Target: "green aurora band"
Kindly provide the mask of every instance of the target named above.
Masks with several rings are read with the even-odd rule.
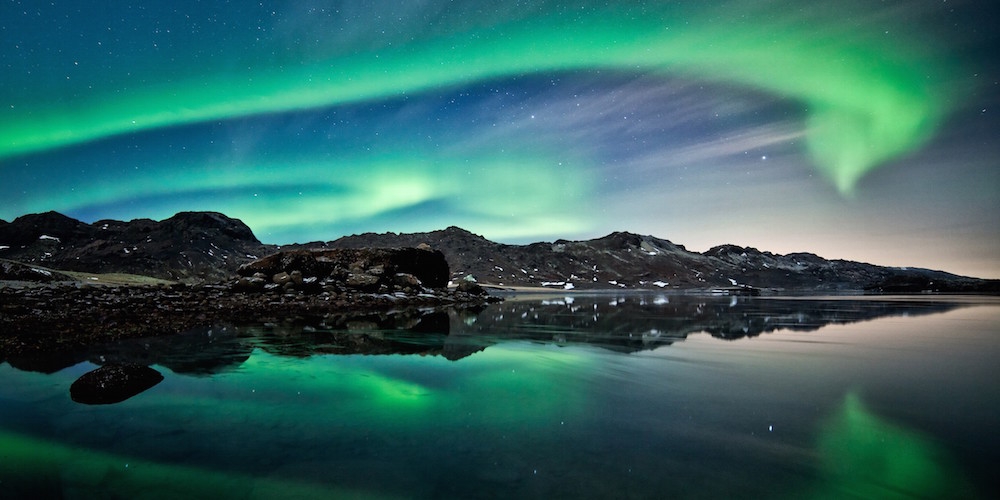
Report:
[[[484,28],[415,40],[402,45],[316,60],[296,58],[253,69],[192,77],[180,82],[91,92],[69,102],[23,103],[0,111],[0,159],[151,129],[260,114],[282,112],[374,100],[493,79],[548,72],[602,70],[671,75],[744,85],[802,101],[807,113],[807,148],[817,168],[844,194],[850,193],[858,179],[880,164],[918,148],[927,141],[948,111],[946,103],[953,92],[947,90],[945,65],[915,48],[917,42],[878,39],[871,33],[840,21],[839,13],[793,19],[787,14],[755,15],[752,23],[728,10],[685,18],[664,10],[635,14],[625,9],[606,8],[595,12],[549,15],[491,24]]]

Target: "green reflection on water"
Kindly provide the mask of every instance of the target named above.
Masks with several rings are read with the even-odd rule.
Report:
[[[891,423],[879,417],[866,408],[860,397],[855,393],[848,393],[840,410],[824,427],[819,440],[819,448],[823,478],[822,487],[814,498],[976,498],[972,488],[943,448],[918,433]]]
[[[57,497],[70,496],[114,498],[391,498],[376,492],[346,489],[280,479],[255,477],[247,474],[227,473],[186,466],[164,464],[68,446],[0,430],[0,475],[5,495],[32,497],[47,493],[40,488],[49,488],[48,494]]]
[[[463,448],[470,458],[504,446],[505,435],[515,434],[525,439],[560,435],[551,428],[586,413],[589,399],[584,374],[595,358],[594,351],[514,342],[463,358],[461,365],[438,356],[351,356],[319,355],[307,358],[280,357],[258,349],[238,369],[210,377],[187,377],[169,373],[164,383],[121,404],[98,408],[68,404],[68,396],[31,403],[38,425],[21,424],[34,432],[0,428],[0,488],[17,496],[115,496],[128,499],[150,494],[159,498],[275,498],[333,498],[404,494],[411,488],[425,488],[416,478],[424,471],[448,465],[447,459],[418,446],[426,439],[448,448]],[[399,484],[385,484],[378,476],[368,477],[373,467],[382,467],[402,463],[414,469],[382,471]],[[39,430],[52,427],[65,439],[40,437]],[[34,380],[38,375],[13,371],[14,379]],[[57,387],[67,386],[74,373],[62,373]]]

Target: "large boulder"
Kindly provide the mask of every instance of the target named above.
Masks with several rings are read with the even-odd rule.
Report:
[[[285,273],[290,277],[294,275],[302,276],[304,281],[314,277],[325,280],[331,279],[346,283],[356,281],[369,289],[383,281],[388,285],[395,285],[399,274],[406,274],[416,278],[423,286],[431,288],[446,288],[450,273],[448,265],[442,252],[416,248],[366,248],[354,249],[292,250],[279,252],[243,265],[238,269],[238,275],[250,277],[258,273],[265,276],[275,276]]]
[[[70,389],[71,399],[75,402],[94,405],[99,404],[111,404],[120,402],[132,397],[156,385],[164,379],[161,373],[147,366],[132,364],[109,364],[84,374],[71,385]]]

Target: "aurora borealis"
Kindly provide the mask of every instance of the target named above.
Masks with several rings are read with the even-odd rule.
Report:
[[[265,243],[324,240],[362,231],[425,231],[456,225],[504,242],[596,237],[618,229],[657,235],[701,251],[715,244],[734,243],[782,253],[797,251],[888,265],[914,265],[985,277],[1000,277],[1000,208],[996,117],[998,67],[994,59],[996,9],[977,2],[844,2],[830,7],[792,1],[666,2],[451,2],[431,0],[420,2],[149,2],[144,5],[6,2],[0,8],[0,158],[2,219],[53,209],[84,220],[164,218],[183,210],[215,210],[243,219]]]

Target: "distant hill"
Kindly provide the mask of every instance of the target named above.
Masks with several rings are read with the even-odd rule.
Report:
[[[313,246],[342,247],[414,246],[423,243],[444,252],[457,280],[471,274],[479,283],[503,286],[540,286],[556,289],[618,289],[719,290],[735,293],[763,290],[804,293],[848,292],[911,293],[927,291],[959,293],[963,292],[1000,293],[1000,280],[984,280],[919,268],[894,268],[841,260],[828,260],[806,252],[782,255],[731,245],[716,246],[703,253],[689,251],[683,246],[656,237],[617,232],[593,240],[509,245],[496,243],[457,227],[450,227],[444,230],[413,234],[371,233],[344,237],[330,242],[309,244]]]
[[[777,254],[731,245],[718,246],[700,254],[664,239],[621,232],[586,241],[561,240],[520,245],[500,244],[457,227],[423,233],[369,233],[343,237],[334,241],[278,246],[261,243],[243,222],[214,212],[183,212],[159,222],[143,218],[127,222],[103,220],[89,225],[55,212],[22,216],[11,222],[0,221],[0,258],[60,270],[102,273],[127,273],[188,282],[232,280],[239,266],[281,249],[391,247],[413,247],[424,244],[443,252],[450,266],[453,281],[472,278],[481,284],[508,287],[522,286],[584,290],[610,289],[695,290],[721,290],[731,293],[781,292],[816,293],[872,291],[885,293],[946,292],[1000,293],[1000,280],[984,280],[918,268],[894,268],[841,260],[828,260],[809,253]]]
[[[105,220],[87,224],[55,212],[22,216],[9,223],[0,223],[0,258],[62,270],[98,273],[128,273],[172,280],[213,281],[230,278],[240,265],[272,251],[273,246],[263,245],[243,222],[221,214],[209,212],[183,212],[159,222],[147,219],[139,219],[128,222]]]

